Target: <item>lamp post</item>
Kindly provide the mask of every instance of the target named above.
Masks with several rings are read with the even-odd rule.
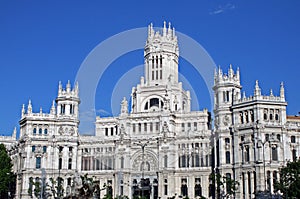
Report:
[[[142,197],[141,195],[142,199],[144,196],[144,189],[143,191],[144,183],[144,169],[145,165],[144,158],[145,147],[148,145],[149,141],[148,141],[144,143],[138,142],[140,143],[135,143],[136,145],[141,146],[142,152],[142,173],[141,186]]]
[[[261,141],[263,140],[259,139],[257,140],[261,143],[262,147],[263,158],[262,162],[263,160],[263,164],[264,180],[264,191],[262,192],[266,193],[267,189],[266,174],[266,170],[265,155],[265,144],[269,142],[268,140]]]

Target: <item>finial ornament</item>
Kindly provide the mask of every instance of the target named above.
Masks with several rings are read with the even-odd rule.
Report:
[[[128,114],[128,103],[125,97],[124,97],[121,103],[121,114],[123,115],[124,114]]]
[[[254,96],[260,96],[261,94],[261,90],[258,83],[258,80],[256,80],[255,87]]]
[[[25,115],[25,104],[23,104],[22,107],[22,111],[21,114],[23,118]]]
[[[14,127],[14,131],[13,132],[12,137],[16,139],[17,129],[18,128]]]
[[[53,99],[52,103],[51,112],[49,112],[53,115],[55,115],[56,112],[54,111],[56,110],[55,107],[55,101]]]
[[[285,100],[285,93],[284,84],[285,83],[281,82],[280,87],[280,98],[283,100]]]
[[[68,93],[71,91],[71,86],[70,81],[69,79],[66,87],[67,94]]]
[[[163,36],[166,36],[167,32],[166,25],[166,21],[164,21],[163,30]]]
[[[32,113],[32,107],[31,100],[29,100],[27,109],[27,113],[30,114]]]

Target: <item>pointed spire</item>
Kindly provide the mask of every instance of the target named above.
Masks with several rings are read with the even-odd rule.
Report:
[[[247,92],[243,91],[243,99],[247,98],[246,97],[246,93]]]
[[[261,90],[258,83],[258,80],[256,80],[255,88],[254,92],[254,96],[260,96],[261,94]]]
[[[153,23],[150,23],[150,35],[151,37],[154,36]]]
[[[273,91],[274,90],[270,89],[270,96],[273,97],[274,95],[273,96]]]
[[[56,113],[55,105],[55,101],[53,99],[52,104],[50,114],[55,115]]]
[[[228,76],[230,79],[233,78],[233,73],[232,64],[230,64],[230,66],[228,70]]]
[[[22,118],[25,116],[25,103],[24,105],[23,103],[22,108],[21,114]]]
[[[166,36],[167,32],[166,25],[166,21],[164,21],[163,30],[163,36]]]
[[[62,92],[62,86],[61,81],[59,81],[58,94],[59,96]]]
[[[214,71],[214,76],[216,79],[217,75],[217,68],[215,68]]]
[[[128,102],[126,98],[127,97],[124,97],[121,103],[121,115],[125,115],[128,114]]]
[[[14,126],[14,130],[12,136],[12,137],[16,139],[17,132],[17,128],[15,127]]]
[[[218,75],[221,76],[222,74],[222,70],[219,64],[218,71]]]
[[[171,22],[169,22],[168,25],[168,34],[171,38],[172,35]]]
[[[173,27],[173,29],[172,34],[173,32],[172,38],[175,38],[175,27]]]
[[[42,109],[42,107],[40,107],[40,111],[39,114],[42,115],[43,114]]]
[[[29,100],[27,109],[27,113],[30,114],[32,113],[32,107],[31,100]]]
[[[66,86],[66,89],[67,93],[70,93],[71,89],[70,79],[69,81],[68,79],[68,82]]]
[[[237,79],[240,80],[240,71],[239,67],[237,67],[236,76]]]
[[[75,84],[75,86],[74,86],[72,91],[75,96],[78,96],[79,91],[78,80]]]
[[[284,84],[285,83],[281,82],[280,87],[280,98],[283,100],[285,100],[285,93]]]

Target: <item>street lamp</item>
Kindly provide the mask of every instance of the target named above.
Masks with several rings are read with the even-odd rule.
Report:
[[[145,165],[144,158],[145,147],[148,145],[149,141],[148,141],[144,143],[138,142],[139,143],[134,143],[139,146],[141,146],[142,152],[142,174],[141,185],[142,199],[144,196],[144,189],[143,191],[144,184],[144,169]]]
[[[267,140],[267,139],[263,141],[260,139],[258,139],[258,140],[262,146],[263,160],[262,159],[263,163],[264,181],[264,192],[268,191],[267,190],[267,186],[266,175],[266,171],[265,156],[265,144],[270,142]]]

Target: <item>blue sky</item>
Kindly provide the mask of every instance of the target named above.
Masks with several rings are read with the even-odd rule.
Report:
[[[8,135],[19,122],[22,104],[27,104],[30,98],[33,103],[33,108],[37,113],[41,106],[47,113],[56,94],[59,80],[65,84],[69,79],[73,83],[82,63],[89,53],[100,43],[110,37],[126,30],[143,27],[153,22],[155,26],[162,26],[163,21],[171,21],[177,30],[189,36],[202,45],[213,59],[216,64],[227,70],[229,64],[240,67],[243,89],[248,95],[252,95],[255,81],[259,80],[263,94],[268,94],[270,89],[277,95],[279,91],[280,82],[284,81],[288,106],[288,114],[295,115],[300,111],[300,94],[299,90],[300,60],[300,1],[186,1],[113,1],[6,1],[0,0],[0,83],[1,101],[0,118],[0,134]],[[139,50],[122,56],[112,64],[103,76],[99,83],[96,96],[96,109],[101,110],[98,114],[106,115],[113,114],[110,107],[112,87],[127,70],[143,63],[143,52]],[[189,63],[181,59],[180,68],[186,79],[192,82],[196,81]],[[197,92],[201,109],[209,106],[207,89],[203,88],[203,92]],[[112,78],[111,74],[117,74],[117,78]],[[127,99],[131,94],[129,89]],[[117,66],[124,66],[122,70]],[[137,76],[136,82],[140,81]]]

